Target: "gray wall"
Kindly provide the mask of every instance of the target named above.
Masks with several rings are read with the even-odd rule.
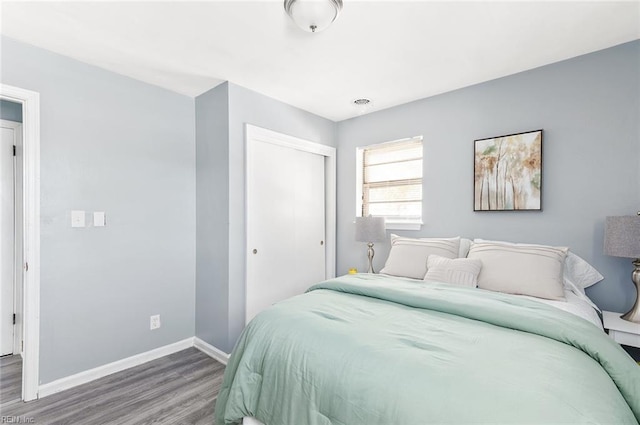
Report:
[[[196,98],[196,231],[196,336],[219,348],[228,346],[228,319],[229,225],[229,127],[228,83],[224,83]]]
[[[572,250],[593,264],[607,279],[587,292],[601,308],[620,312],[631,307],[635,293],[630,278],[630,260],[603,256],[602,251],[604,218],[608,215],[634,214],[640,207],[640,187],[638,160],[640,156],[640,42],[636,41],[584,56],[338,123],[338,274],[344,273],[351,267],[366,268],[366,246],[354,242],[355,192],[355,147],[424,134],[424,226],[420,231],[395,233],[421,237],[461,236],[570,246]],[[533,130],[543,128],[543,212],[473,212],[473,139]],[[379,270],[388,254],[389,243],[377,244],[375,262]]]
[[[355,211],[355,147],[422,134],[425,140],[424,227],[420,232],[396,232],[413,236],[466,236],[566,245],[595,265],[608,278],[588,293],[602,308],[621,311],[631,306],[630,261],[602,256],[602,229],[605,215],[634,213],[640,205],[640,41],[345,121],[338,124],[228,82],[192,99],[2,37],[2,82],[41,93],[42,194],[41,383],[47,382],[195,335],[229,353],[244,325],[245,236],[244,193],[244,125],[248,123],[328,145],[338,146],[338,274],[351,267],[366,268],[366,248],[352,240]],[[472,213],[473,139],[544,128],[544,212]],[[107,211],[107,228],[71,229],[69,224],[71,209]],[[150,314],[162,315],[162,329],[152,332],[147,329]],[[388,244],[376,244],[378,269],[388,254]]]
[[[245,124],[247,123],[334,147],[336,123],[228,82],[223,88],[216,88],[196,98],[197,119],[198,174],[198,260],[196,328],[197,336],[227,353],[231,351],[244,326],[245,244],[244,180],[245,176]],[[218,220],[213,229],[202,229],[199,224],[209,219]],[[227,208],[218,218],[214,205],[217,201],[217,207]],[[222,120],[228,112],[228,127],[223,129]],[[218,168],[212,175],[206,168],[210,166]],[[208,159],[200,159],[201,152],[207,152]],[[226,93],[228,102],[226,108],[223,102]],[[204,265],[210,259],[214,260],[212,264]],[[225,130],[229,134],[225,142]],[[219,174],[227,172],[227,176]]]
[[[44,383],[190,337],[194,335],[195,299],[195,111],[193,99],[91,66],[6,38],[2,38],[1,74],[3,83],[39,92],[41,104],[41,301],[40,381]],[[107,228],[70,228],[71,209],[107,212]],[[153,314],[161,314],[162,328],[149,331],[149,316]]]
[[[226,348],[231,349],[244,327],[245,308],[245,238],[244,192],[245,182],[244,151],[245,136],[244,131],[245,122],[247,123],[314,142],[336,147],[336,124],[332,121],[323,118],[234,84],[229,84],[229,159],[230,169],[229,186],[229,235],[229,335],[230,345]]]
[[[13,102],[6,100],[0,100],[0,119],[17,122],[22,122],[22,105],[18,103]]]

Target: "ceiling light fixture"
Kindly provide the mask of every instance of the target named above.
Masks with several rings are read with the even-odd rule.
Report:
[[[359,115],[363,115],[369,112],[372,105],[372,103],[370,99],[366,98],[358,98],[352,101],[353,105],[357,108],[358,112]]]
[[[284,9],[294,22],[303,30],[314,33],[319,32],[327,28],[338,16],[342,8],[343,4],[342,0],[284,0]]]

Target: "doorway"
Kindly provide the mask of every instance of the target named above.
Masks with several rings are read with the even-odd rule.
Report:
[[[13,270],[1,276],[16,277],[12,297],[11,329],[12,337],[11,351],[21,353],[21,400],[28,401],[38,398],[39,372],[39,333],[40,291],[40,138],[39,93],[3,84],[0,84],[0,102],[8,104],[17,104],[22,116],[22,124],[18,126],[10,123],[2,123],[2,139],[13,137],[16,144],[16,156],[13,158],[13,144],[11,148],[11,162],[4,162],[0,174],[13,174],[14,197],[13,204],[17,206],[13,215],[13,242],[1,248],[6,252],[12,251]],[[16,324],[14,327],[12,314],[16,312]],[[7,172],[10,163],[12,167],[11,173]],[[4,242],[4,232],[2,236]]]
[[[0,119],[0,271],[0,289],[1,293],[0,304],[0,355],[21,355],[22,347],[22,245],[22,126],[21,122]],[[0,117],[5,116],[5,107],[9,102],[3,101],[0,105]]]
[[[2,403],[21,401],[22,385],[22,303],[23,274],[22,269],[22,110],[22,105],[2,100],[0,104],[0,356],[0,379],[2,387]],[[10,121],[1,118],[10,118],[17,121]]]

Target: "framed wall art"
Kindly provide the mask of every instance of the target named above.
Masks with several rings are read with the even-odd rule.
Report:
[[[543,129],[527,132],[476,140],[474,142],[474,211],[542,211],[542,139]]]

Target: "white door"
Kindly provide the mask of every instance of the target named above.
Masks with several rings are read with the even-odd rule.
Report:
[[[13,154],[14,138],[13,130],[2,127],[0,143],[0,355],[13,354],[14,332],[13,318],[14,310],[14,271],[15,267],[14,246],[14,212],[15,208],[14,185],[14,158]]]
[[[246,321],[250,321],[256,314],[274,303],[302,293],[310,286],[326,279],[325,246],[325,156],[316,153],[312,153],[287,146],[256,140],[247,140],[247,248]]]

